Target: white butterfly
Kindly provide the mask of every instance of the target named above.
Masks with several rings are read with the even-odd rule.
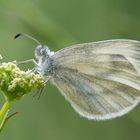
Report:
[[[111,40],[96,42],[77,44],[63,49],[53,53],[45,46],[39,45],[35,51],[35,55],[38,61],[38,65],[37,70],[57,87],[65,98],[80,115],[89,119],[102,120],[114,118],[123,115],[131,110],[137,105],[140,100],[140,41],[128,40],[118,39],[116,40]]]

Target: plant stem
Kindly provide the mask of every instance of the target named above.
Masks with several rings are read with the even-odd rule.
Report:
[[[1,131],[5,122],[6,118],[7,117],[10,105],[10,102],[7,100],[6,100],[0,111],[0,131]]]

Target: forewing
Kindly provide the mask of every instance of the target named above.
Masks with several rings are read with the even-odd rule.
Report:
[[[121,58],[124,58],[130,62],[137,71],[138,73],[140,70],[140,62],[139,64],[140,58],[140,43],[139,41],[129,40],[116,39],[116,40],[101,41],[97,42],[85,43],[74,45],[70,47],[65,48],[55,53],[55,54],[53,57],[54,61],[54,65],[57,67],[61,66],[64,67],[68,67],[72,64],[74,65],[80,63],[84,64],[87,63],[92,63],[92,64],[97,62],[120,61],[125,61],[125,60]],[[116,58],[117,54],[119,56],[121,56]]]
[[[132,109],[139,101],[140,96],[140,92],[139,61],[139,48],[140,44],[138,41],[124,40],[112,40],[110,41],[82,44],[65,49],[58,52],[54,55],[54,75],[51,81],[58,87],[61,92],[65,97],[71,104],[74,109],[81,115],[90,119],[94,119],[101,120],[108,119],[123,115]]]

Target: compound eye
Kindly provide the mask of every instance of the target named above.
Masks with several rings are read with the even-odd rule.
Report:
[[[40,45],[36,47],[35,52],[35,56],[37,59],[42,56],[42,51],[43,47]]]

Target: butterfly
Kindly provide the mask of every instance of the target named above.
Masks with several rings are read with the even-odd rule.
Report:
[[[140,43],[139,41],[124,39],[116,39],[114,40],[110,40],[86,43],[77,44],[60,50],[56,52],[51,52],[47,46],[38,45],[35,50],[35,56],[37,60],[37,64],[33,59],[37,66],[37,71],[42,74],[45,78],[47,83],[48,80],[58,88],[61,93],[74,109],[77,112],[82,116],[89,119],[96,120],[103,120],[110,119],[121,116],[125,114],[131,110],[139,103],[140,99]],[[16,38],[22,34],[18,34],[15,38]],[[28,35],[24,34],[28,37]]]

